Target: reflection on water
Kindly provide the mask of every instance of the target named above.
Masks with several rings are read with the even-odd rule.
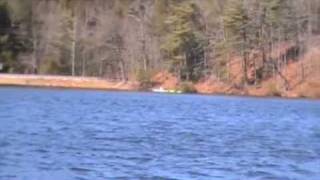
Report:
[[[144,93],[125,93],[90,91],[25,89],[13,88],[0,88],[0,180],[46,180],[50,179],[69,180],[75,179],[88,180],[123,179],[162,180],[213,180],[217,179],[237,180],[242,179],[251,180],[275,180],[297,179],[320,180],[320,102],[303,100],[258,99],[250,98],[179,95],[175,96]]]

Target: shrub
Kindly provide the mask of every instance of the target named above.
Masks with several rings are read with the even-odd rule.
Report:
[[[136,80],[139,82],[141,90],[142,89],[146,89],[151,88],[153,84],[151,79],[152,75],[153,74],[147,71],[142,70],[138,70],[138,72],[136,74]]]
[[[182,82],[179,87],[180,88],[178,89],[184,93],[195,93],[197,92],[193,84],[194,83],[188,82]]]
[[[306,98],[320,98],[320,83],[313,82],[309,82],[302,86],[302,87],[298,93],[299,97]]]
[[[55,59],[48,57],[48,58],[41,62],[39,70],[40,75],[41,74],[58,74],[60,72],[61,68],[59,65],[59,64]]]
[[[281,96],[282,93],[281,92],[278,88],[276,83],[271,83],[268,85],[268,89],[267,89],[269,97],[270,96]]]

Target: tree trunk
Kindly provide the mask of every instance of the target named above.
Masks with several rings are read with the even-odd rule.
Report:
[[[33,33],[33,45],[32,60],[32,70],[33,72],[31,73],[35,74],[38,74],[38,65],[37,50],[38,50],[37,43],[37,39],[34,32],[35,31],[33,28],[32,32],[33,30],[32,35]]]
[[[141,39],[142,43],[142,49],[143,59],[144,71],[147,72],[148,70],[148,56],[146,50],[146,37],[145,33],[144,20],[142,20],[141,23],[141,30],[142,36],[141,34],[142,41]]]
[[[122,81],[126,82],[127,80],[125,72],[125,64],[123,60],[120,60],[120,64],[121,78]]]
[[[244,85],[246,86],[248,82],[247,68],[248,54],[246,49],[247,37],[246,31],[244,29],[243,36],[243,43],[244,41],[242,49],[243,61],[243,67],[244,81]]]
[[[82,59],[82,76],[86,76],[86,61],[87,55],[86,54],[88,53],[84,52]]]
[[[311,39],[311,38],[313,31],[313,17],[312,8],[312,4],[311,0],[308,0],[307,4],[308,2],[308,41],[312,40]]]
[[[31,28],[33,49],[32,54],[32,68],[33,74],[37,74],[38,72],[38,64],[39,64],[37,55],[38,47],[38,42],[37,38],[36,29],[37,25],[35,19],[34,11],[32,9],[31,22],[31,26],[32,26]]]
[[[71,55],[72,71],[72,76],[75,76],[75,65],[76,53],[76,49],[77,33],[77,19],[74,14],[73,17],[73,22],[72,37],[73,35],[72,40]]]
[[[103,64],[104,60],[103,58],[102,60],[100,60],[99,72],[99,76],[102,77],[103,75],[103,69],[104,65],[103,67],[104,63]]]
[[[248,73],[247,68],[247,63],[248,57],[247,52],[244,51],[243,54],[243,66],[244,80],[244,85],[246,86],[248,83],[248,78],[247,71]]]
[[[228,52],[227,55],[227,64],[228,62],[227,68],[228,74],[227,72],[228,76],[228,78],[227,76],[229,82],[231,79],[231,59],[230,52]]]

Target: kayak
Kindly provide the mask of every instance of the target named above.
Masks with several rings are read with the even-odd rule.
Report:
[[[162,93],[177,94],[181,94],[184,92],[177,90],[167,90],[161,87],[160,88],[156,88],[152,89],[152,92],[158,93]]]
[[[165,90],[165,89],[161,87],[159,88],[152,89],[152,92],[161,93],[168,93],[168,90]]]

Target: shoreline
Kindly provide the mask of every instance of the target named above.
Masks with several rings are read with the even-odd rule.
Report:
[[[133,82],[109,81],[101,78],[91,77],[78,77],[64,76],[42,75],[34,75],[12,74],[0,74],[0,86],[6,86],[25,87],[50,88],[69,89],[73,89],[96,90],[104,90],[127,91],[133,91],[138,90],[138,85]]]
[[[110,91],[138,92],[152,92],[150,91],[144,91],[140,89],[139,83],[133,82],[109,81],[101,78],[91,77],[75,77],[69,76],[47,75],[35,75],[13,74],[0,74],[0,87],[27,87],[36,88],[59,89],[70,89],[87,90]],[[237,93],[201,93],[193,93],[192,94],[209,96],[213,95],[220,96],[230,96],[260,98],[267,98],[292,99],[302,99],[319,100],[319,98],[301,97],[279,96],[270,96],[249,94]],[[191,94],[189,93],[181,93],[184,94]]]

